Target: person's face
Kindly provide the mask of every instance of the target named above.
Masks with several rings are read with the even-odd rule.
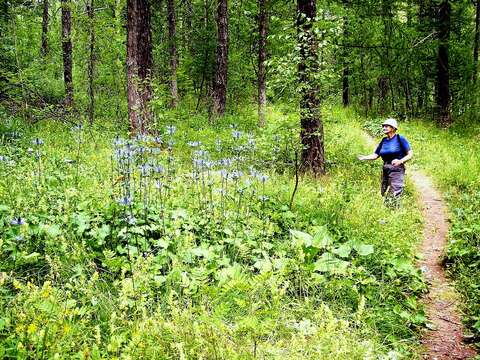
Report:
[[[394,133],[395,131],[395,130],[392,126],[388,125],[382,125],[382,127],[384,134]]]

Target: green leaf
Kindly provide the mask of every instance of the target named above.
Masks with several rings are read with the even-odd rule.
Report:
[[[322,256],[315,262],[314,267],[315,271],[328,273],[335,274],[345,274],[347,269],[350,264],[349,262],[337,258],[332,254],[327,252],[327,253],[322,254]]]
[[[344,258],[348,258],[350,255],[352,248],[353,247],[349,244],[343,244],[338,247],[333,249],[332,252],[340,257]]]
[[[355,244],[354,247],[357,252],[360,256],[367,256],[373,253],[374,251],[374,247],[373,245],[365,244]]]
[[[321,226],[317,232],[315,234],[312,240],[312,246],[321,249],[323,249],[329,246],[333,243],[333,240],[328,230],[325,226]]]
[[[310,234],[296,230],[291,229],[290,232],[292,236],[295,241],[295,244],[300,246],[304,246],[308,247],[312,245],[312,237]]]
[[[57,238],[62,232],[59,226],[54,224],[52,225],[46,225],[44,226],[44,230],[47,236],[48,236],[51,238]]]

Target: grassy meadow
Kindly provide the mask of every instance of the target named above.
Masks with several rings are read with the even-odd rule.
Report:
[[[328,175],[319,179],[301,177],[294,195],[299,118],[294,113],[271,107],[266,129],[257,129],[254,108],[207,126],[207,118],[181,111],[163,114],[150,136],[128,139],[126,131],[101,120],[92,128],[82,127],[76,122],[44,121],[30,125],[2,113],[0,179],[0,353],[2,358],[235,359],[265,358],[292,359],[394,359],[417,357],[419,334],[426,321],[418,298],[427,288],[415,265],[416,247],[421,239],[422,221],[410,183],[399,210],[386,207],[379,193],[380,163],[357,162],[356,154],[369,152],[362,129],[363,120],[353,113],[328,106],[324,112]],[[415,148],[421,137],[415,137]]]

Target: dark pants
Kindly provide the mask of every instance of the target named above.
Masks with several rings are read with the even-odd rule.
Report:
[[[402,194],[404,187],[404,183],[405,167],[403,164],[399,166],[394,166],[390,164],[384,164],[383,167],[381,189],[381,193],[384,197],[388,190],[390,194],[394,197],[398,197]]]

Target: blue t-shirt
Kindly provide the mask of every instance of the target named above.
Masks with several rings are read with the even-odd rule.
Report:
[[[375,151],[376,154],[379,155],[386,164],[390,164],[392,160],[396,159],[400,159],[407,155],[407,152],[412,149],[409,143],[403,136],[397,134],[390,139],[388,137],[384,137],[377,147]]]

